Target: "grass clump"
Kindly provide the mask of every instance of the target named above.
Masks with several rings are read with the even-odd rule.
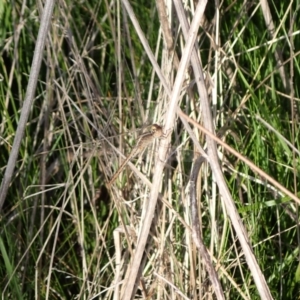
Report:
[[[125,2],[56,2],[46,43],[34,101],[30,111],[8,193],[2,200],[0,242],[0,290],[2,299],[116,299],[124,293],[140,237],[141,227],[147,215],[151,186],[147,180],[153,181],[154,166],[160,162],[156,151],[163,143],[156,142],[143,154],[135,159],[137,170],[131,163],[110,189],[107,184],[125,156],[129,154],[141,133],[146,132],[151,123],[166,124],[172,101],[142,42]],[[211,1],[207,4],[195,44],[202,63],[212,120],[218,137],[295,195],[299,195],[298,179],[299,143],[298,123],[299,41],[296,23],[299,7],[297,3],[268,3],[270,7],[258,3],[246,4],[224,1],[217,7]],[[157,205],[148,240],[143,251],[137,285],[133,298],[182,299],[222,299],[222,293],[226,299],[260,299],[262,294],[245,255],[245,246],[239,238],[224,195],[208,163],[202,163],[196,184],[200,235],[204,246],[201,251],[195,237],[191,210],[191,173],[197,157],[196,145],[178,114],[169,134],[170,142]],[[274,299],[296,299],[299,295],[299,253],[298,202],[287,196],[281,187],[269,182],[263,172],[254,169],[237,155],[220,144],[218,154],[226,184],[250,242],[256,260],[266,282],[262,284]],[[0,127],[1,145],[0,158],[1,178],[5,174],[24,103],[42,12],[37,3],[17,1],[12,5],[0,1]],[[171,92],[179,69],[179,63],[184,54],[185,43],[177,11],[162,5],[141,1],[130,4]],[[205,123],[203,96],[196,85],[199,80],[189,66],[177,103],[179,107],[197,123]],[[216,273],[223,292],[219,295],[208,270],[205,252]],[[194,126],[195,137],[205,149],[210,147],[206,135]],[[185,13],[190,21],[195,17],[194,1],[186,4]],[[265,20],[269,8],[271,18]]]

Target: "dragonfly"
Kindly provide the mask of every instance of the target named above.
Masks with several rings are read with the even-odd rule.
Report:
[[[150,131],[140,135],[135,145],[130,152],[123,161],[115,173],[109,181],[107,186],[111,187],[130,160],[137,156],[141,157],[145,149],[157,139],[165,138],[166,134],[163,132],[163,128],[157,124],[153,124]],[[104,151],[107,155],[112,150],[103,149],[103,147],[97,150],[99,143],[101,146],[103,141],[98,140],[95,144],[95,141],[91,147],[91,143],[82,145],[90,149],[79,151],[80,149],[74,152],[73,150],[67,150],[65,163],[70,164],[76,159],[80,158],[80,154],[85,159],[92,157],[104,155]],[[187,150],[183,150],[176,148],[170,148],[168,152],[168,156],[166,160],[169,168],[177,158],[178,151],[180,151],[180,160],[186,162],[192,162],[196,152]],[[46,184],[61,170],[62,164],[62,158],[57,157],[51,165],[47,168],[46,173],[46,178],[45,182]]]

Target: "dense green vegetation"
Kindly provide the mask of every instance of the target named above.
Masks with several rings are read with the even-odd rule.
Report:
[[[123,160],[117,150],[126,155],[135,144],[140,129],[152,123],[163,124],[169,101],[123,5],[113,1],[71,1],[56,3],[47,40],[34,101],[29,116],[10,187],[1,211],[0,246],[0,290],[2,299],[117,299],[116,283],[124,279],[145,211],[149,190],[140,178],[128,166],[110,190],[106,184]],[[300,1],[269,1],[274,31],[267,28],[262,7],[257,2],[223,1],[218,10],[212,0],[207,7],[197,43],[206,80],[216,132],[228,144],[294,194],[299,196],[299,121],[300,43],[298,25]],[[156,226],[151,232],[153,238],[145,254],[147,260],[135,299],[213,299],[214,290],[200,255],[192,240],[188,227],[182,221],[190,224],[188,185],[194,156],[194,146],[178,117],[172,133],[170,154],[163,178],[161,193],[165,200],[158,205]],[[298,205],[233,154],[219,146],[219,156],[227,183],[252,244],[254,253],[274,299],[296,299],[300,298],[299,279],[296,274],[298,266],[300,238]],[[40,23],[40,8],[35,1],[0,1],[0,177],[2,181],[11,151],[24,101]],[[227,214],[209,165],[205,163],[202,167],[197,186],[202,235],[220,279],[226,299],[261,299],[238,240]],[[175,56],[182,57],[184,42],[176,12],[169,13],[174,48],[167,50],[155,1],[130,1],[137,19],[160,66],[171,87],[177,72]],[[193,71],[189,67],[184,84],[180,106],[185,113],[202,125],[201,102],[194,81]],[[151,182],[157,142],[142,157],[131,160]],[[194,1],[186,6],[187,17],[192,20]],[[205,145],[205,135],[195,129],[200,144]]]

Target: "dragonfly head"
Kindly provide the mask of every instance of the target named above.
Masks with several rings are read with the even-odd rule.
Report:
[[[160,137],[164,134],[163,133],[162,127],[157,124],[153,124],[151,127],[151,132],[154,136],[155,138]]]

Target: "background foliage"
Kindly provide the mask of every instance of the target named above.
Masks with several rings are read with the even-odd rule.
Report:
[[[113,145],[123,153],[130,153],[140,129],[154,122],[162,125],[168,100],[122,4],[114,1],[58,1],[56,5],[45,50],[34,103],[26,129],[13,179],[1,216],[0,247],[0,288],[2,299],[112,299],[116,294],[115,285],[117,281],[116,258],[120,252],[123,279],[141,220],[142,209],[149,191],[128,167],[115,185],[113,193],[105,187],[121,160]],[[261,5],[255,1],[224,1],[217,6],[209,0],[197,43],[206,78],[216,130],[221,138],[294,193],[298,195],[299,129],[298,103],[299,99],[299,32],[296,21],[299,17],[299,1],[268,1],[275,28],[274,33],[267,29]],[[172,147],[162,186],[162,194],[171,206],[162,205],[157,213],[158,222],[152,245],[146,254],[148,258],[143,275],[143,285],[135,298],[182,299],[177,289],[189,299],[213,299],[213,291],[200,256],[178,215],[189,222],[189,210],[187,189],[194,154],[193,147],[181,123],[177,120],[172,135]],[[283,195],[233,155],[219,147],[220,158],[228,184],[251,240],[255,254],[274,299],[296,299],[299,295],[299,284],[295,277],[298,266],[299,250],[298,205]],[[34,1],[1,1],[0,6],[0,118],[0,170],[3,175],[9,157],[25,94],[39,26],[41,6]],[[225,210],[208,166],[203,166],[198,184],[202,236],[217,270],[227,299],[258,299],[258,293]],[[159,63],[172,83],[176,74],[175,62],[168,61],[155,1],[131,1],[136,16]],[[195,79],[189,69],[181,103],[182,110],[201,123],[201,102],[192,83]],[[184,44],[174,11],[170,16],[175,51],[180,59]],[[151,179],[151,168],[155,155],[154,146],[144,157],[137,160],[139,168]],[[186,14],[192,19],[194,5],[193,1],[186,3]],[[122,233],[124,223],[134,234]],[[175,288],[160,279],[157,273],[173,284]],[[198,133],[200,143],[205,144],[204,135]]]

